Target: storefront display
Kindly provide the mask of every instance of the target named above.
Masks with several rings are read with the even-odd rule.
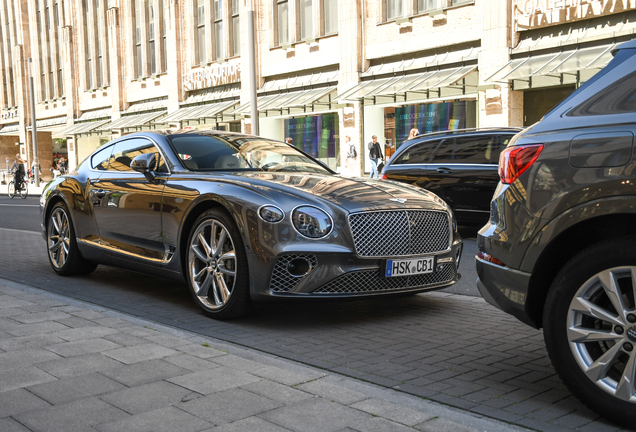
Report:
[[[338,149],[339,125],[337,112],[319,115],[302,117],[296,117],[284,119],[284,128],[285,138],[291,137],[295,146],[312,156],[326,163],[330,168],[335,169],[337,164],[336,158],[339,152]]]

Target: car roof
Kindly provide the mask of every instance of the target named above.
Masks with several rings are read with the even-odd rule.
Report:
[[[627,49],[636,49],[636,39],[626,42],[623,43],[617,46],[612,50],[612,54],[615,54],[617,51]]]
[[[478,128],[472,128],[449,130],[429,133],[416,136],[415,138],[425,139],[438,137],[442,136],[459,135],[465,135],[487,133],[496,133],[500,132],[503,133],[507,132],[512,133],[517,133],[523,130],[525,128],[517,127],[480,127]]]

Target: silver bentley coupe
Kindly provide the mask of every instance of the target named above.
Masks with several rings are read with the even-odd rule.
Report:
[[[42,230],[52,268],[57,274],[66,276],[91,273],[99,263],[167,277],[185,278],[195,302],[210,316],[221,319],[235,318],[251,311],[255,302],[287,298],[340,298],[416,292],[444,288],[457,282],[461,276],[457,272],[462,246],[451,209],[436,195],[416,187],[395,182],[341,177],[314,158],[284,143],[255,136],[217,131],[180,131],[133,133],[104,145],[84,160],[74,172],[55,179],[45,187],[40,200]]]

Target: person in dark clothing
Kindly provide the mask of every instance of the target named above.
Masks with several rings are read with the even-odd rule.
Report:
[[[16,154],[16,157],[12,165],[11,170],[14,174],[14,182],[16,190],[20,190],[23,180],[26,174],[25,164],[24,161],[19,154]]]
[[[384,158],[382,154],[382,150],[377,140],[377,135],[372,135],[372,141],[368,143],[369,156],[371,163],[371,168],[369,178],[379,178],[378,166],[380,161],[384,162]]]

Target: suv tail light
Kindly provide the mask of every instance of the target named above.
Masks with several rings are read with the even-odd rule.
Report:
[[[499,173],[502,183],[507,184],[511,184],[537,160],[543,148],[543,144],[534,144],[530,145],[524,145],[506,148],[500,155],[499,164]]]

